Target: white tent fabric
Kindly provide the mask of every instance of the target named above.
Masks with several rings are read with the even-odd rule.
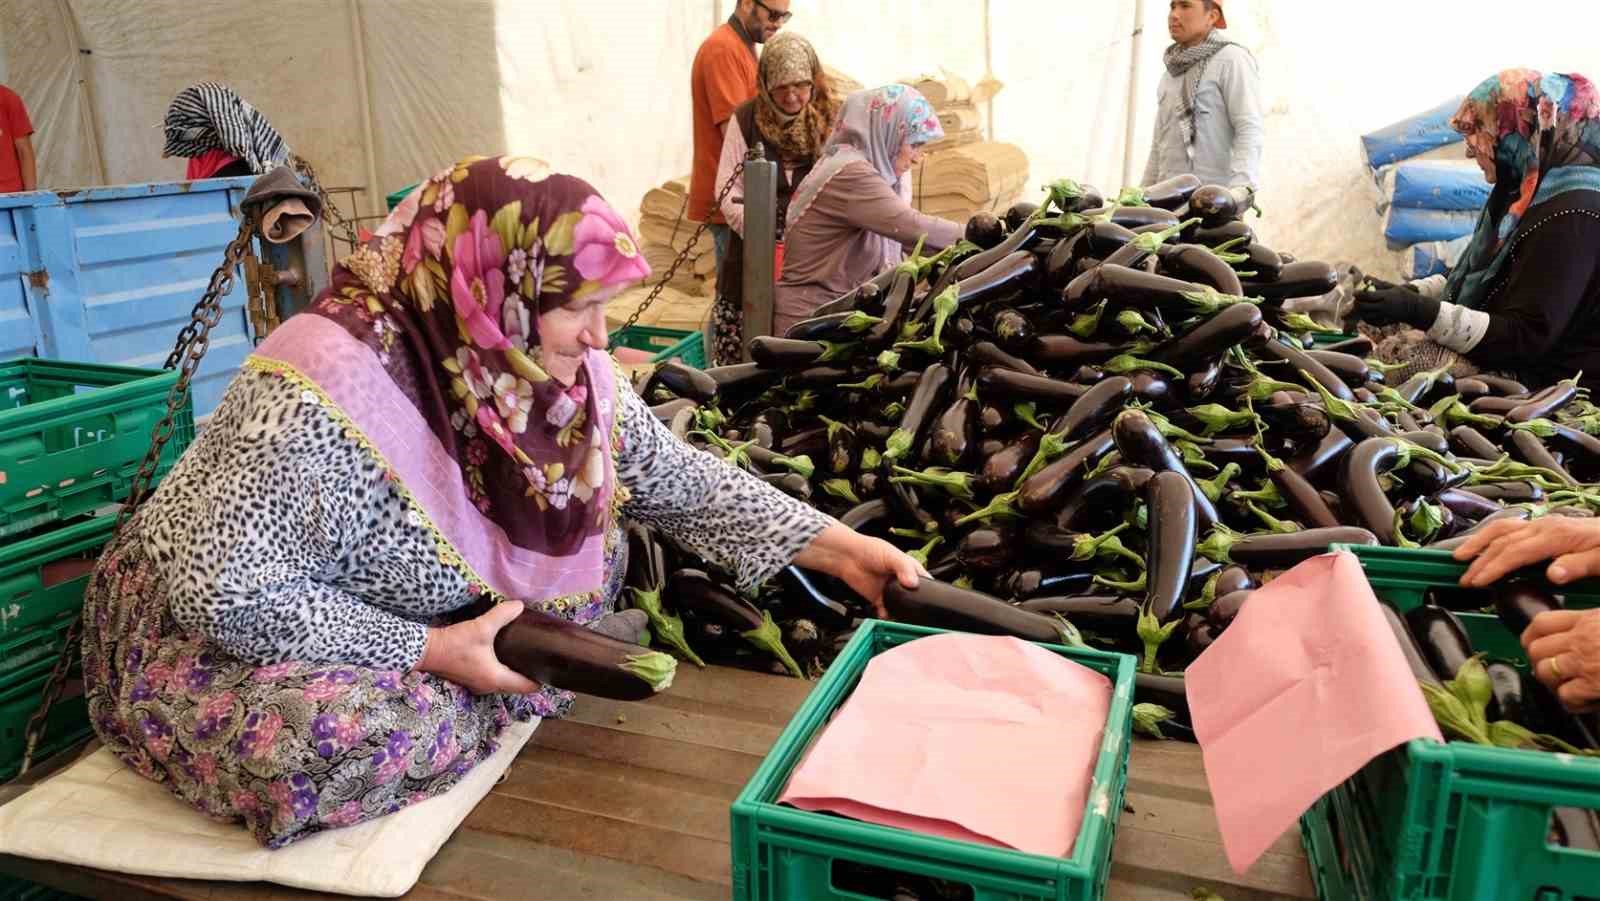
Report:
[[[270,5],[224,0],[199,5],[181,0],[0,0],[0,62],[35,119],[42,183],[55,187],[179,178],[182,161],[161,160],[159,123],[167,101],[181,87],[204,78],[228,82],[271,118],[294,149],[316,164],[327,185],[365,185],[362,213],[381,213],[382,197],[468,152],[538,155],[587,178],[624,210],[651,188],[690,167],[689,69],[698,42],[729,13],[735,0],[660,0],[623,7],[570,0],[284,0]],[[1600,4],[1579,0],[1546,3],[1524,29],[1504,19],[1504,5],[1486,0],[1459,0],[1446,6],[1357,0],[1337,5],[1228,0],[1229,36],[1250,48],[1260,64],[1268,114],[1260,235],[1275,246],[1309,258],[1351,259],[1380,274],[1396,275],[1400,258],[1384,248],[1371,177],[1361,165],[1358,136],[1462,93],[1488,74],[1511,64],[1600,75],[1600,55],[1586,38],[1600,27]],[[793,0],[793,28],[812,39],[825,63],[868,85],[943,68],[975,83],[990,74],[1006,86],[993,100],[991,138],[1020,145],[1028,153],[1033,183],[1068,175],[1114,193],[1127,163],[1135,176],[1143,171],[1166,32],[1162,0],[1081,0],[1053,5],[1026,0]],[[1143,36],[1134,38],[1135,11],[1143,3]]]

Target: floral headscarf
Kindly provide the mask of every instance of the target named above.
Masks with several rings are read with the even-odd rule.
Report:
[[[1447,281],[1450,300],[1475,309],[1485,302],[1488,288],[1506,260],[1510,238],[1529,207],[1572,189],[1600,190],[1600,97],[1591,81],[1580,75],[1545,74],[1527,69],[1509,69],[1485,80],[1466,98],[1450,122],[1479,156],[1497,161],[1497,181],[1466,251]]]
[[[791,228],[803,217],[823,188],[844,166],[852,162],[865,161],[892,187],[900,181],[894,170],[895,159],[905,145],[918,146],[943,138],[944,132],[930,103],[915,89],[898,83],[883,87],[855,92],[847,98],[833,132],[823,148],[818,163],[798,187],[789,208],[786,225]]]
[[[364,245],[340,262],[328,287],[306,311],[278,328],[250,360],[255,367],[302,381],[306,400],[326,403],[382,461],[442,540],[441,553],[463,564],[472,583],[512,598],[535,601],[592,593],[602,585],[603,538],[612,515],[617,380],[608,355],[590,350],[572,385],[563,387],[540,366],[538,314],[574,300],[608,295],[650,273],[627,226],[589,184],[531,159],[473,157],[447,168],[415,189]]]
[[[777,148],[784,162],[795,164],[811,162],[818,156],[838,113],[838,104],[832,95],[827,77],[812,45],[798,33],[785,30],[766,43],[762,52],[758,70],[758,92],[755,101],[755,122],[762,136]],[[783,111],[772,96],[773,89],[801,82],[810,82],[813,86],[811,99],[799,113],[791,115]]]

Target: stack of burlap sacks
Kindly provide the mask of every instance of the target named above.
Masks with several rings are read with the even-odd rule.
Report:
[[[959,77],[945,71],[939,75],[902,79],[929,99],[939,117],[946,136],[927,147],[922,161],[911,173],[913,205],[925,213],[963,223],[978,211],[1003,212],[1027,192],[1028,158],[1017,145],[983,140],[980,108],[1001,88],[998,82],[988,78],[975,87]],[[675,258],[687,248],[690,255],[639,322],[664,328],[695,329],[703,320],[715,293],[714,249],[708,231],[690,243],[700,223],[690,220],[687,202],[689,175],[673,179],[646,193],[640,204],[639,231],[643,252],[654,273],[645,285],[626,292],[611,302],[608,313],[614,325],[626,320],[651,287],[660,281]],[[841,98],[863,86],[846,76],[829,68],[833,88]]]

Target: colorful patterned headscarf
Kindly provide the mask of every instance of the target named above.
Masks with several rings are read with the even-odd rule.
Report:
[[[798,187],[788,212],[787,225],[792,228],[810,208],[819,193],[846,164],[865,161],[892,187],[900,181],[894,170],[895,159],[906,145],[919,146],[942,138],[945,134],[931,105],[917,90],[901,84],[892,85],[855,92],[847,98],[833,132],[822,150],[818,163]]]
[[[812,45],[798,33],[784,30],[764,45],[758,69],[758,92],[755,102],[755,121],[761,135],[777,147],[784,161],[797,164],[812,161],[817,157],[839,111],[839,104],[832,95],[827,77]],[[810,82],[813,86],[811,99],[799,113],[791,115],[783,111],[772,96],[773,89],[801,82]]]
[[[1600,190],[1600,97],[1591,81],[1580,75],[1543,74],[1529,69],[1508,69],[1481,82],[1464,101],[1450,122],[1479,156],[1496,160],[1497,180],[1466,251],[1447,281],[1450,301],[1477,309],[1485,302],[1487,290],[1506,261],[1510,247],[1508,241],[1528,208],[1570,190]]]
[[[415,189],[364,245],[340,262],[328,287],[308,309],[276,330],[246,365],[300,381],[306,401],[325,403],[384,464],[442,541],[441,554],[478,586],[518,600],[555,601],[593,593],[603,584],[603,537],[613,515],[617,378],[609,356],[591,349],[571,386],[558,384],[540,365],[538,314],[574,300],[604,297],[650,273],[627,226],[589,184],[531,159],[474,157],[444,170]]]

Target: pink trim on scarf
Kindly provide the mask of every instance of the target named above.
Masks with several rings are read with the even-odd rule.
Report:
[[[451,458],[410,399],[401,393],[372,350],[343,328],[320,315],[298,315],[283,323],[256,351],[254,356],[287,364],[317,385],[371,442],[461,559],[493,590],[509,598],[538,601],[600,590],[604,582],[604,528],[586,540],[574,554],[558,557],[513,545],[504,531],[476,508],[467,495],[459,464]],[[592,387],[603,398],[615,397],[614,371],[604,354],[591,350],[585,360]],[[608,439],[619,412],[613,402],[611,413],[599,426]],[[606,483],[615,487],[614,458],[606,453],[606,466],[612,470]],[[609,505],[611,498],[597,496],[597,503]]]

